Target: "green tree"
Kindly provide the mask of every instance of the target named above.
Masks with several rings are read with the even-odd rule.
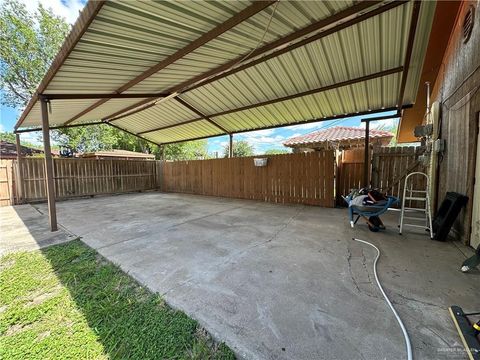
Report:
[[[64,19],[53,14],[51,10],[44,8],[40,3],[35,13],[29,13],[25,5],[17,0],[4,0],[0,6],[0,53],[1,57],[0,66],[2,96],[0,102],[5,105],[16,108],[23,108],[35,92],[38,85],[43,78],[62,44],[69,30],[69,26]],[[100,150],[121,149],[149,153],[160,154],[160,149],[149,142],[107,125],[100,125],[60,129],[52,131],[53,141],[61,146],[71,148],[78,152],[87,152]],[[207,142],[188,142],[165,146],[166,159],[179,160],[205,158],[207,154]],[[15,141],[14,137],[9,139]]]
[[[0,132],[0,140],[16,144],[16,137],[14,133],[12,132]],[[32,148],[39,149],[42,147],[40,146],[27,141],[23,141],[22,139],[21,144],[23,146],[29,147]]]
[[[233,156],[236,157],[243,157],[250,156],[254,155],[254,151],[253,146],[248,143],[247,141],[243,140],[233,141]],[[229,144],[227,144],[224,148],[224,156],[227,157],[229,156]]]
[[[78,127],[74,128],[57,130],[52,132],[53,141],[63,147],[70,148],[75,152],[79,153],[88,152],[92,152],[102,150],[111,150],[116,140],[111,135],[107,125],[94,125],[96,126],[84,127]]]
[[[192,141],[166,145],[165,148],[165,160],[187,160],[204,159],[208,158],[207,144],[207,140],[195,140],[197,141]]]
[[[16,142],[16,138],[14,133],[8,132],[0,132],[0,140],[2,141],[11,142],[9,143],[14,143]]]
[[[270,155],[287,154],[292,152],[286,149],[270,149],[265,151],[265,155]]]
[[[0,7],[0,72],[1,76],[0,85],[3,91],[3,95],[1,99],[2,104],[13,107],[23,107],[30,99],[46,72],[69,30],[69,26],[64,19],[53,14],[50,9],[46,9],[40,4],[33,14],[29,13],[24,4],[16,0],[5,0]]]

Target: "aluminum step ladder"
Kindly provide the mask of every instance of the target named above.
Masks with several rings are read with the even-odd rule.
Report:
[[[422,172],[412,172],[406,176],[404,184],[399,230],[399,234],[402,234],[403,228],[406,226],[424,229],[430,233],[430,238],[433,239],[432,219],[431,212],[431,206],[429,194],[429,179],[428,175]],[[413,189],[413,180],[420,177],[424,177],[426,182],[426,188],[422,189]],[[420,207],[412,207],[412,201],[420,202],[424,206]],[[408,213],[412,215],[417,214],[417,216],[409,216],[405,214]]]

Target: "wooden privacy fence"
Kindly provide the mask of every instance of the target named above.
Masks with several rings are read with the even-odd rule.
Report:
[[[401,198],[403,194],[404,183],[406,175],[414,171],[427,172],[425,166],[420,163],[418,159],[422,152],[420,147],[411,146],[407,147],[380,147],[374,150],[372,157],[372,186],[379,188],[391,195]],[[426,189],[426,184],[423,177],[414,177],[412,184],[414,189]],[[420,204],[411,204],[417,206]]]
[[[158,172],[159,162],[142,160],[105,160],[83,159],[54,159],[54,171],[55,193],[57,199],[94,195],[137,191],[155,189],[159,180]],[[44,164],[44,158],[26,158],[21,161],[21,165],[17,171],[22,171],[22,182],[20,192],[23,202],[46,200]],[[15,159],[13,167],[18,167]]]
[[[254,167],[254,157],[232,158],[205,160],[165,162],[163,166],[162,177],[162,187],[163,191],[259,200],[280,203],[298,203],[328,207],[334,207],[334,180],[335,164],[333,151],[322,151],[322,152],[265,156],[268,160],[266,167]]]
[[[407,147],[374,147],[371,151],[371,174],[370,176],[372,187],[379,188],[383,191],[400,198],[403,196],[403,188],[406,175],[414,171],[426,172],[425,167],[419,163],[418,158],[422,152],[421,147],[409,146]],[[345,205],[341,195],[346,195],[350,193],[351,189],[357,189],[365,186],[363,177],[364,169],[364,149],[343,150],[337,159],[338,167],[336,182],[337,205]],[[421,178],[416,178],[413,184],[413,188],[425,188],[426,185]]]

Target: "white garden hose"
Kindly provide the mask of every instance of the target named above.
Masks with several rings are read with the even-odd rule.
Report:
[[[376,249],[377,253],[373,266],[375,279],[380,290],[382,294],[393,313],[402,330],[405,341],[407,353],[407,360],[412,360],[413,358],[411,344],[407,331],[402,321],[397,312],[393,306],[390,300],[387,296],[379,280],[377,273],[377,262],[380,256],[380,250],[376,246],[369,242],[355,238],[351,238],[356,241],[367,244]]]

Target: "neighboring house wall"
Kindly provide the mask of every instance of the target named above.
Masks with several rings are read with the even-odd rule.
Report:
[[[475,160],[478,120],[480,109],[480,3],[472,2],[463,2],[446,52],[443,61],[443,66],[433,90],[434,99],[440,102],[440,137],[446,140],[446,148],[439,160],[438,195],[438,204],[442,201],[447,191],[454,191],[467,195],[470,199],[467,208],[463,210],[454,226],[454,236],[463,241],[468,242],[470,235],[475,167]],[[462,35],[462,27],[465,14],[470,6],[475,7],[475,22],[472,34],[468,42],[464,43]]]

